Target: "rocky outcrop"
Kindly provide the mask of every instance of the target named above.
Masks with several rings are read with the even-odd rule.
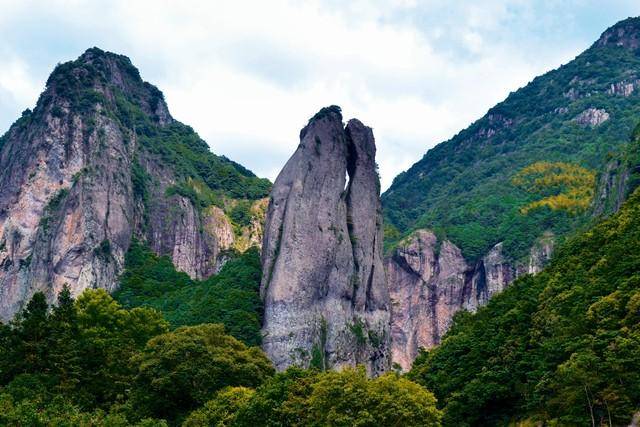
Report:
[[[606,30],[595,44],[595,45],[600,47],[607,46],[616,46],[635,51],[640,49],[640,18],[634,17],[636,18],[628,18],[615,24],[615,25]]]
[[[461,250],[448,240],[440,241],[430,230],[418,230],[400,244],[392,256],[384,259],[391,300],[392,361],[407,371],[421,348],[430,348],[438,344],[450,326],[454,315],[461,310],[475,311],[497,293],[503,291],[518,275],[538,272],[550,256],[553,245],[551,236],[538,240],[526,263],[515,266],[504,257],[501,243],[496,245],[474,265],[469,265],[462,255]]]
[[[378,178],[375,167],[375,144],[371,129],[352,119],[344,128],[339,107],[329,107],[320,111],[300,133],[300,144],[274,183],[266,218],[262,257],[263,271],[261,294],[264,301],[263,348],[276,367],[281,370],[291,365],[339,368],[363,363],[372,376],[390,368],[389,298],[382,261],[382,225]]]
[[[612,95],[617,95],[625,97],[630,97],[640,84],[640,80],[636,80],[632,82],[627,82],[623,81],[623,82],[612,83],[606,93]]]
[[[36,291],[43,291],[51,302],[66,283],[75,296],[87,288],[115,289],[124,265],[124,258],[133,236],[145,241],[159,254],[171,256],[177,268],[196,278],[207,277],[219,267],[219,253],[233,244],[231,225],[222,211],[208,210],[195,205],[192,199],[171,189],[181,182],[173,165],[165,161],[149,135],[153,131],[160,135],[171,127],[187,128],[173,120],[159,90],[141,80],[138,72],[126,57],[104,52],[95,48],[89,50],[76,61],[60,65],[51,76],[33,112],[27,111],[0,140],[0,320],[9,320]]]
[[[600,125],[606,121],[609,120],[610,116],[608,112],[603,109],[589,108],[581,113],[573,119],[580,125],[586,127],[586,126],[595,127]]]

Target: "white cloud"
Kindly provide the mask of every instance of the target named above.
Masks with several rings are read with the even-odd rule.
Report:
[[[12,102],[16,104],[20,104],[28,107],[38,95],[41,89],[41,85],[36,83],[31,79],[27,64],[18,58],[5,58],[0,69],[0,91],[10,98],[9,100],[5,99],[1,102]]]
[[[83,49],[94,45],[128,55],[141,70],[142,76],[164,90],[170,109],[176,118],[193,126],[218,154],[224,154],[272,180],[298,143],[298,131],[319,108],[331,104],[341,104],[345,118],[357,117],[375,129],[384,189],[396,175],[420,158],[428,148],[456,133],[514,90],[541,72],[570,59],[592,40],[574,37],[549,45],[548,31],[535,33],[536,25],[548,30],[548,10],[531,0],[469,2],[393,0],[340,2],[336,0],[295,2],[291,1],[131,1],[95,2],[76,0],[40,2],[1,1],[0,52],[12,52],[20,61],[0,57],[0,89],[11,92],[17,111],[33,104],[44,77],[55,62],[74,58]],[[55,47],[33,73],[28,66],[42,42]],[[9,42],[13,31],[32,27],[33,38],[19,44]],[[7,124],[16,117],[0,117],[0,124]],[[524,29],[533,28],[532,33],[523,34]],[[596,28],[595,36],[605,28]],[[51,58],[57,52],[64,57]]]

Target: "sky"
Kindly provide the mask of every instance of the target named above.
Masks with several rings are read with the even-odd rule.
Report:
[[[485,0],[481,1],[445,0],[367,0],[269,1],[67,0],[0,0],[0,134],[5,132],[25,108],[33,108],[55,64],[75,59],[93,45],[128,56],[144,78],[162,90],[173,117],[193,127],[217,154],[225,155],[272,181],[298,145],[299,130],[321,106],[341,105],[345,120],[355,117],[374,129],[383,190],[389,186],[396,175],[420,159],[428,149],[448,139],[485,114],[487,110],[536,76],[567,62],[591,45],[606,28],[627,17],[640,15],[640,0]]]

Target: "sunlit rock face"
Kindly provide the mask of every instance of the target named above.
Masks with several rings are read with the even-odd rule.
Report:
[[[541,238],[532,249],[526,261],[515,265],[504,258],[501,242],[494,246],[485,256],[472,265],[465,260],[460,249],[448,240],[441,241],[429,230],[418,230],[400,244],[393,254],[384,260],[391,301],[391,336],[392,360],[404,370],[408,370],[422,347],[428,349],[438,344],[450,326],[454,315],[461,310],[475,311],[497,293],[502,292],[518,275],[539,272],[550,257],[553,247],[553,237]]]
[[[339,107],[329,107],[320,111],[301,132],[299,146],[274,183],[265,223],[262,258],[263,270],[261,293],[264,300],[263,348],[279,370],[293,365],[335,368],[364,364],[372,376],[390,368],[389,295],[382,262],[382,226],[379,185],[375,164],[375,145],[372,130],[356,120],[352,120],[344,127]]]

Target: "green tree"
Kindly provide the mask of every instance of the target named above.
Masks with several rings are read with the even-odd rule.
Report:
[[[305,370],[295,367],[291,367],[285,371],[277,374],[260,386],[247,404],[239,412],[236,421],[239,426],[253,426],[260,425],[273,427],[278,426],[302,426],[306,420],[307,408],[307,400],[312,391],[313,384],[318,381],[319,372],[314,370]]]
[[[51,373],[56,379],[58,389],[64,394],[71,393],[79,383],[82,373],[81,362],[78,345],[79,337],[79,328],[76,308],[68,286],[65,285],[59,295],[57,304],[53,309],[49,321],[50,333],[48,345],[50,350],[49,361]]]
[[[183,423],[182,427],[196,427],[209,426],[226,427],[235,425],[235,421],[238,413],[249,401],[255,392],[253,389],[242,387],[228,387],[217,392],[214,398],[206,403],[203,407],[193,411]]]
[[[159,257],[143,244],[134,241],[126,257],[126,269],[121,278],[121,287],[114,297],[127,308],[143,306],[151,307],[161,311],[173,328],[204,323],[222,323],[228,333],[248,345],[261,345],[261,319],[263,307],[259,294],[261,271],[260,257],[258,249],[253,247],[227,262],[219,273],[203,281],[192,280],[185,273],[177,271],[169,257]]]
[[[346,369],[340,372],[330,371],[326,372],[303,370],[294,367],[278,374],[261,386],[237,415],[235,421],[238,426],[262,425],[269,426],[440,426],[441,413],[436,407],[434,395],[421,386],[395,374],[389,374],[373,379],[367,378],[364,367]]]
[[[157,311],[148,308],[124,309],[104,290],[87,290],[77,299],[77,312],[80,329],[80,357],[83,363],[82,388],[93,404],[104,405],[124,399],[136,372],[135,366],[126,362],[141,350],[149,339],[168,330],[168,324]]]
[[[308,408],[306,424],[312,426],[399,426],[440,426],[441,413],[436,407],[436,401],[432,393],[412,382],[394,374],[388,374],[372,380],[367,379],[364,368],[346,369],[341,372],[329,372],[321,376],[319,381],[313,386],[313,391],[307,400]]]
[[[40,292],[36,292],[23,311],[19,314],[14,322],[14,326],[17,338],[17,348],[15,349],[14,356],[21,370],[33,372],[46,372],[48,367],[48,357],[49,353],[48,340],[50,329],[48,307],[45,296]]]
[[[143,414],[172,419],[185,414],[210,400],[214,393],[228,386],[256,387],[274,373],[270,362],[259,348],[249,348],[234,338],[225,334],[223,326],[215,324],[205,324],[192,327],[182,327],[172,332],[166,333],[153,338],[149,341],[142,352],[133,358],[133,362],[137,367],[137,373],[133,387],[132,397],[134,407]]]

